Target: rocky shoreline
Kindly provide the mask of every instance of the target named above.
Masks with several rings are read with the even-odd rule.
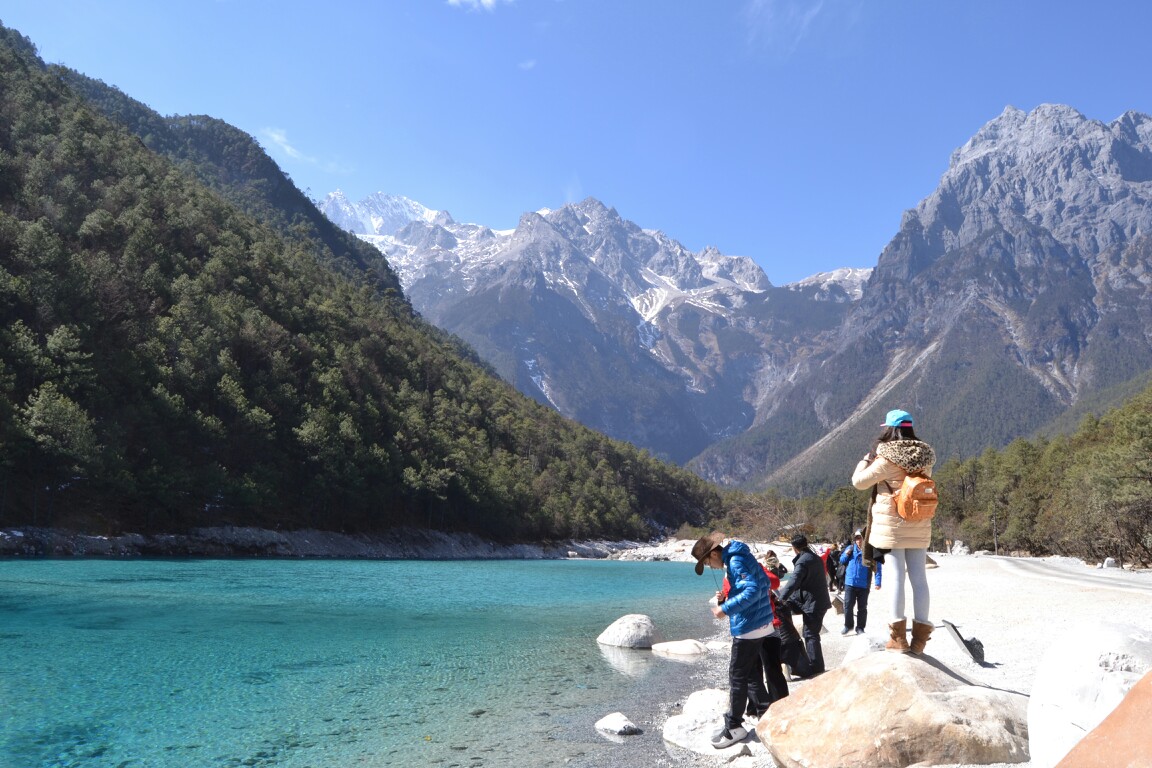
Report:
[[[555,559],[578,558],[603,559],[617,557],[638,548],[648,548],[645,543],[628,541],[566,541],[542,543],[503,544],[472,535],[411,528],[396,529],[382,534],[348,534],[318,530],[276,531],[258,528],[222,526],[200,528],[181,534],[150,534],[127,533],[115,536],[93,535],[58,529],[29,527],[0,530],[0,557],[99,557],[112,558],[155,557],[391,559]]]

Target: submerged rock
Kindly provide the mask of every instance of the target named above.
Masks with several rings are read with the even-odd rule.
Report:
[[[685,639],[685,640],[662,642],[653,644],[651,648],[653,653],[672,656],[679,656],[694,657],[708,653],[708,648],[700,641],[693,639]]]

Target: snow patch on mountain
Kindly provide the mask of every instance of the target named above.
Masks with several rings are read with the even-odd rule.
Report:
[[[417,202],[405,197],[378,192],[356,203],[350,202],[342,190],[337,189],[320,202],[318,207],[331,221],[341,228],[358,235],[390,235],[413,221],[423,221],[431,223],[438,219],[451,221],[451,217],[445,212],[430,209]]]
[[[835,288],[840,289],[852,301],[858,300],[862,295],[864,287],[873,270],[869,268],[842,268],[830,271],[818,273],[802,280],[788,284],[784,287],[791,290],[815,289],[817,297],[827,297],[831,298]]]

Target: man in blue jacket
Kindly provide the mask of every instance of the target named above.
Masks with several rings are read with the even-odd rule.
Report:
[[[854,532],[853,546],[845,548],[840,558],[841,563],[846,564],[844,583],[844,627],[841,631],[841,635],[847,635],[855,629],[856,634],[864,634],[868,613],[869,583],[870,575],[868,567],[863,564],[863,533],[861,529]],[[881,589],[881,564],[877,561],[874,579],[875,590]]]
[[[724,721],[724,727],[712,739],[712,745],[720,750],[747,738],[748,732],[742,725],[750,694],[755,695],[755,675],[762,674],[763,667],[757,661],[764,663],[764,640],[774,632],[769,581],[764,570],[745,543],[725,537],[721,532],[714,532],[697,540],[692,550],[697,575],[701,575],[705,565],[714,569],[725,569],[730,588],[727,598],[722,600],[718,590],[712,612],[717,619],[728,615],[732,642],[729,671],[730,705]],[[760,715],[767,709],[767,702],[757,702],[762,708]]]

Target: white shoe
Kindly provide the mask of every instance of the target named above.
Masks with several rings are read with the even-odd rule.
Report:
[[[714,748],[721,749],[731,746],[743,740],[748,735],[748,731],[740,725],[738,727],[730,729],[725,728],[713,737],[711,743]]]

